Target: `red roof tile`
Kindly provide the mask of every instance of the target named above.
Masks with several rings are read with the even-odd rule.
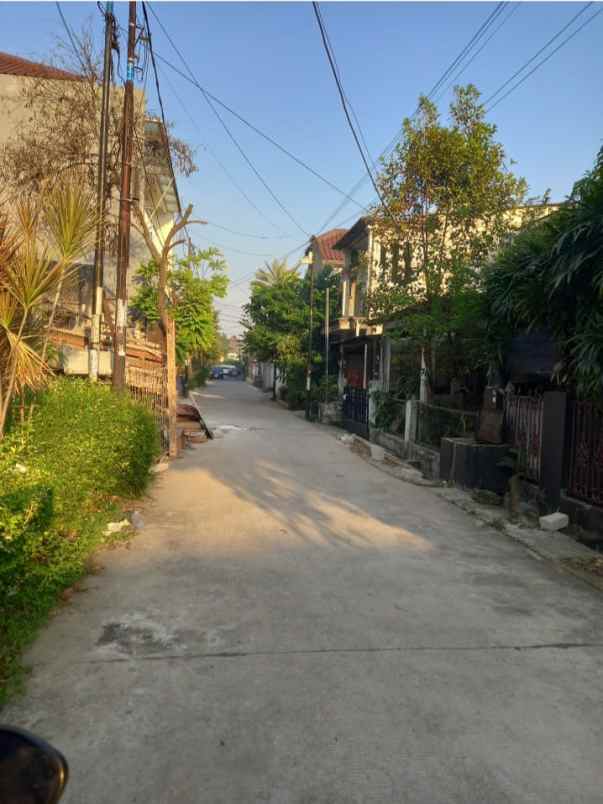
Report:
[[[315,248],[317,246],[323,260],[323,262],[334,263],[343,263],[343,254],[333,248],[334,244],[345,234],[347,230],[343,228],[337,228],[328,231],[321,235],[312,238],[312,244]]]
[[[47,65],[30,61],[4,52],[0,52],[0,74],[59,80],[81,80],[79,75],[57,68]]]

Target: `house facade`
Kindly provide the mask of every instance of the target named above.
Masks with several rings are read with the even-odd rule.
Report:
[[[343,266],[341,270],[341,317],[331,325],[331,341],[339,347],[339,384],[342,391],[346,386],[368,390],[370,383],[379,383],[381,387],[387,388],[396,375],[399,344],[394,344],[387,336],[388,324],[377,324],[368,317],[367,297],[380,283],[386,268],[394,266],[398,275],[411,294],[424,288],[422,278],[417,274],[409,245],[392,241],[385,241],[371,221],[370,216],[360,218],[333,246],[343,254]],[[512,228],[519,229],[529,216],[542,217],[557,209],[559,205],[545,204],[537,207],[532,206],[518,207],[508,212]]]
[[[133,154],[132,195],[137,201],[156,245],[161,247],[170,228],[181,211],[180,201],[171,162],[165,150],[166,134],[162,121],[146,113],[146,98],[140,90],[135,90],[135,107],[138,111]],[[4,112],[0,120],[0,150],[30,124],[31,115],[26,102],[28,91],[40,81],[56,82],[61,91],[68,97],[74,85],[83,80],[79,75],[44,64],[33,62],[11,54],[0,53],[0,102]],[[73,279],[65,283],[56,318],[59,344],[64,344],[78,373],[83,373],[87,363],[85,356],[77,353],[85,349],[91,320],[94,288],[94,254],[92,250],[81,263]],[[109,348],[115,312],[114,307],[117,273],[117,262],[115,249],[108,247],[105,253],[104,267],[103,332],[104,349]],[[135,291],[135,275],[139,266],[150,259],[150,252],[142,236],[133,224],[130,239],[130,263],[127,279],[128,296]],[[112,87],[111,106],[115,114],[120,114],[123,100],[123,87]],[[118,219],[119,205],[118,189],[115,188],[108,206],[108,216],[114,221]],[[101,360],[101,370],[110,370],[111,360]],[[128,337],[141,339],[140,333],[132,330]],[[91,153],[90,158],[96,160],[96,153]]]
[[[347,230],[343,228],[335,228],[317,236],[315,235],[311,237],[309,246],[306,249],[304,262],[307,266],[307,270],[318,273],[328,266],[338,273],[342,270],[344,263],[344,257],[341,251],[335,249],[335,244],[346,234]]]
[[[340,277],[341,308],[339,318],[331,323],[331,342],[338,354],[339,375],[338,380],[340,391],[347,387],[366,390],[372,382],[383,380],[382,338],[384,326],[369,322],[367,314],[367,296],[376,281],[376,270],[375,261],[380,251],[380,245],[369,217],[361,217],[333,246],[344,256]]]

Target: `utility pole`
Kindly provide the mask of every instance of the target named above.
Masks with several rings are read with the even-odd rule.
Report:
[[[330,333],[330,289],[328,286],[326,289],[325,316],[325,403],[329,403],[329,357],[330,345],[329,341]]]
[[[124,98],[122,128],[122,154],[117,267],[113,381],[113,388],[117,390],[125,388],[126,378],[126,338],[127,316],[127,275],[129,264],[131,200],[131,182],[134,114],[133,91],[136,39],[136,0],[130,0],[129,5],[128,43],[127,58],[127,72],[124,90]]]
[[[310,401],[311,379],[312,353],[313,331],[313,317],[314,295],[314,266],[311,262],[310,267],[310,299],[309,303],[310,309],[308,341],[308,353],[306,373],[306,400],[305,415],[306,419],[310,420]]]
[[[103,80],[102,89],[97,188],[97,224],[94,260],[94,282],[92,306],[92,319],[89,355],[89,377],[94,382],[98,379],[103,301],[106,196],[106,182],[110,86],[112,63],[113,25],[113,1],[105,3],[105,30]]]

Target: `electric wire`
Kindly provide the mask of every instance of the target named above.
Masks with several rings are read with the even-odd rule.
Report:
[[[223,108],[252,130],[317,178],[339,194],[346,196],[345,192],[324,176],[290,151],[269,135],[264,132],[200,84],[181,52],[167,31],[151,5],[150,10],[157,20],[164,34],[188,73],[188,76],[164,57],[156,54],[158,58],[179,75],[197,87],[204,95]],[[360,206],[354,199],[348,199]]]
[[[449,83],[434,96],[434,101],[441,99],[446,93],[481,53],[498,32],[521,6],[521,3],[511,3],[507,13],[494,30],[485,40],[481,46],[474,52],[470,59],[463,64],[459,65],[459,69],[454,75]]]
[[[207,152],[241,195],[254,210],[275,229],[279,228],[253,201],[212,150],[207,143],[201,143],[201,147]],[[198,129],[198,124],[192,116],[189,109],[184,103],[166,72],[161,73],[165,78],[174,96],[196,130]],[[285,239],[291,237],[290,235],[274,235],[271,237],[276,239],[280,238]],[[265,239],[271,239],[267,235]]]
[[[556,47],[539,62],[525,75],[504,94],[493,103],[486,107],[486,111],[490,111],[494,108],[506,98],[522,84],[575,36],[585,28],[592,21],[603,12],[603,8],[600,8],[570,34]],[[592,2],[586,4],[576,15],[529,60],[507,81],[486,100],[486,105],[497,95],[516,77],[528,66],[580,16],[585,11],[594,4]]]
[[[196,80],[191,70],[191,81],[198,87],[210,108],[224,129],[226,133],[254,174],[283,212],[303,234],[308,235],[307,231],[300,224],[272,189],[242,147],[218,111],[214,103],[213,98]],[[175,51],[183,62],[187,70],[190,70],[186,61],[173,41],[167,32],[152,6],[151,11]],[[161,60],[168,63],[165,59]]]
[[[388,213],[395,225],[395,220],[379,189],[374,176],[351,118],[348,108],[344,91],[334,63],[334,58],[328,43],[325,25],[320,13],[318,3],[314,1],[312,4],[314,12],[318,25],[325,52],[335,81],[344,113],[349,127],[363,162],[368,175],[383,207]]]

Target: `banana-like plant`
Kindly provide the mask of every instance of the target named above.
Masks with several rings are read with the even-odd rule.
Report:
[[[89,254],[94,242],[96,220],[93,198],[80,184],[65,181],[38,196],[20,199],[9,207],[8,203],[0,204],[0,439],[4,434],[8,415],[13,398],[27,389],[35,390],[44,384],[50,372],[46,359],[52,327],[64,282],[77,266],[77,261]]]

